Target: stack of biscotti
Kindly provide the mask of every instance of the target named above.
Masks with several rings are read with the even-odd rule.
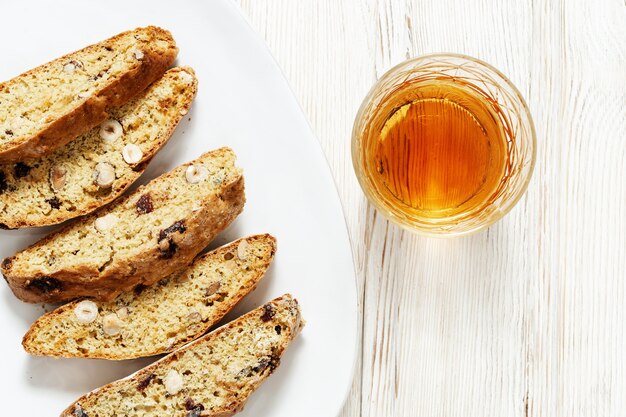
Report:
[[[108,203],[118,196],[140,176],[151,159],[166,142],[183,116],[188,112],[197,88],[194,71],[188,67],[166,71],[176,58],[178,50],[171,34],[163,29],[152,26],[129,31],[59,58],[0,84],[0,228],[16,228],[56,224],[90,212]]]
[[[211,151],[158,177],[125,196],[121,195],[137,180],[189,110],[198,87],[194,71],[187,67],[169,68],[178,52],[170,32],[154,27],[132,30],[45,64],[0,85],[0,229],[53,225],[82,216],[0,263],[0,270],[16,297],[32,303],[68,302],[36,320],[22,340],[24,349],[33,355],[121,360],[174,352],[128,379],[114,382],[80,399],[62,414],[77,417],[96,417],[116,414],[154,416],[176,413],[190,417],[205,415],[228,416],[242,409],[248,397],[278,365],[283,351],[303,326],[297,301],[287,294],[203,337],[245,296],[255,288],[270,265],[276,250],[276,240],[268,234],[245,237],[202,255],[206,246],[242,212],[245,201],[243,173],[235,164],[235,153],[227,147]]]

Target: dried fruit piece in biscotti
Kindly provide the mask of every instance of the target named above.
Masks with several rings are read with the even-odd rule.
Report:
[[[245,201],[243,176],[241,170],[235,166],[235,154],[227,147],[203,154],[196,160],[178,167],[92,214],[64,227],[2,262],[2,273],[16,296],[26,302],[60,302],[82,297],[89,297],[100,300],[111,300],[123,291],[128,291],[139,285],[150,285],[190,264],[195,256],[221,231],[229,225],[242,210]],[[201,182],[189,183],[184,172],[192,165],[206,169],[209,175]]]
[[[88,213],[108,203],[121,194],[144,172],[150,161],[171,136],[177,125],[189,109],[197,89],[197,83],[192,68],[173,68],[140,94],[124,105],[111,111],[110,119],[73,141],[34,162],[0,165],[0,175],[6,187],[0,190],[0,225],[6,228],[16,228],[56,224]],[[131,154],[134,158],[128,159]]]
[[[198,417],[203,416],[230,416],[242,410],[250,395],[275,371],[286,348],[304,326],[297,301],[288,294],[274,300],[161,359],[157,362],[139,371],[131,377],[117,381],[95,390],[77,400],[62,413],[60,417],[97,417],[120,415],[149,417],[174,416]],[[261,319],[269,309],[273,312],[270,320]]]
[[[158,27],[150,26],[129,31],[59,58],[0,84],[0,162],[9,163],[40,157],[67,143],[105,120],[110,109],[122,105],[160,77],[174,61],[178,52],[174,40],[169,32]]]
[[[121,360],[170,352],[199,337],[215,324],[258,284],[273,258],[276,249],[275,238],[266,234],[253,236],[238,240],[197,258],[189,268],[163,279],[156,284],[141,290],[122,293],[113,302],[95,302],[90,300],[74,301],[42,316],[33,324],[23,340],[24,349],[32,354],[59,357],[77,357]]]

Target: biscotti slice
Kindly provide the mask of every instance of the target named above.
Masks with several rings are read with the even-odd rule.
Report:
[[[89,297],[109,302],[123,291],[128,291],[139,285],[150,285],[190,264],[195,256],[221,231],[229,225],[242,210],[245,201],[243,176],[241,170],[235,166],[235,154],[229,148],[222,148],[208,153],[159,177],[127,196],[49,235],[26,249],[3,261],[1,267],[5,278],[16,296],[27,302],[59,302],[81,297]]]
[[[122,105],[160,77],[174,61],[178,52],[174,40],[169,32],[160,28],[151,26],[122,33],[114,37],[59,58],[0,84],[0,162],[9,163],[42,156],[63,145],[107,119],[109,110]]]
[[[152,364],[128,378],[117,381],[95,390],[79,399],[62,413],[61,417],[98,417],[121,416],[161,417],[166,416],[194,417],[205,416],[223,417],[230,416],[242,410],[248,398],[277,367],[284,352],[288,345],[300,331],[303,325],[297,301],[287,294],[272,301]]]
[[[74,301],[42,316],[33,324],[23,340],[24,349],[31,354],[58,357],[77,357],[122,360],[165,353],[176,349],[204,334],[241,300],[247,294],[255,288],[272,261],[275,251],[275,238],[266,234],[253,236],[238,240],[197,258],[189,268],[165,278],[152,286],[121,294],[112,302]]]
[[[126,104],[111,111],[109,120],[50,154],[34,162],[0,165],[0,227],[11,228],[51,225],[91,212],[122,194],[145,170],[149,162],[170,137],[177,125],[188,111],[197,89],[197,82],[192,68],[173,68],[165,73],[163,77]]]

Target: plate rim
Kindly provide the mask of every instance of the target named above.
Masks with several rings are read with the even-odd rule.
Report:
[[[353,358],[351,366],[349,382],[345,390],[341,404],[335,415],[336,417],[340,416],[352,391],[356,375],[357,366],[360,361],[359,355],[361,346],[362,324],[362,312],[359,308],[359,290],[355,256],[351,237],[347,222],[345,207],[340,195],[338,186],[332,169],[327,156],[323,149],[321,144],[314,132],[309,120],[290,83],[285,73],[273,54],[265,41],[252,25],[249,19],[243,11],[240,5],[231,0],[221,0],[222,4],[226,4],[243,23],[261,45],[266,55],[268,55],[274,68],[280,73],[282,80],[288,90],[292,100],[296,105],[310,135],[315,141],[316,147],[323,160],[332,180],[334,194],[339,204],[343,221],[343,232],[347,240],[350,251],[352,271],[352,282],[354,286],[354,305],[353,307],[356,319],[354,324],[355,338],[352,354]]]

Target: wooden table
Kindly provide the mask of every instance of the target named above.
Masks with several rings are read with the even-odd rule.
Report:
[[[362,350],[353,388],[341,417],[476,416],[626,416],[626,283],[626,3],[622,0],[508,0],[301,0],[240,0],[241,7],[278,61],[310,121],[331,166],[344,207],[354,251],[362,317]],[[449,240],[428,239],[406,232],[382,219],[365,200],[354,175],[350,155],[350,129],[359,104],[375,80],[393,65],[415,55],[441,51],[467,54],[490,62],[510,77],[528,101],[537,128],[538,162],[527,194],[510,214],[488,230],[468,237]]]

